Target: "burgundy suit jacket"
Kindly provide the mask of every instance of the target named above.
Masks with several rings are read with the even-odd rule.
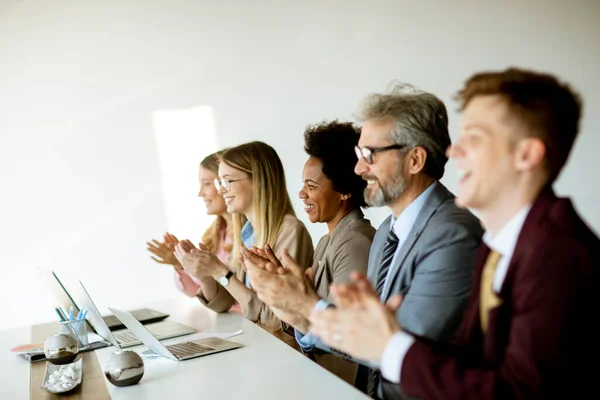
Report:
[[[600,241],[576,213],[569,199],[558,199],[548,187],[538,196],[523,225],[499,295],[503,303],[490,312],[487,332],[482,334],[479,313],[479,299],[481,274],[490,249],[482,244],[477,257],[470,301],[455,345],[443,345],[417,339],[405,356],[400,379],[401,387],[384,381],[383,391],[386,398],[403,397],[399,393],[421,399],[572,399],[598,396],[600,332],[592,327],[598,322],[600,290],[598,275],[600,260]]]

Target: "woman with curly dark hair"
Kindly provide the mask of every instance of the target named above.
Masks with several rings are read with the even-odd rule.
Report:
[[[354,173],[356,158],[354,149],[358,142],[360,131],[351,124],[334,121],[308,126],[305,132],[305,150],[309,156],[302,171],[303,186],[299,193],[310,221],[314,223],[327,223],[328,233],[321,238],[315,250],[312,267],[307,270],[304,277],[294,273],[286,273],[291,269],[283,269],[278,281],[255,268],[249,271],[250,280],[258,295],[282,321],[293,326],[295,331],[284,324],[284,330],[295,335],[298,342],[308,330],[308,317],[321,299],[333,302],[329,292],[330,284],[350,283],[350,274],[355,271],[366,273],[370,248],[375,232],[369,220],[365,219],[361,208],[366,206],[363,193],[367,182]],[[357,365],[332,354],[317,351],[305,353],[327,369],[353,385]],[[257,250],[244,252],[244,259],[260,264],[271,263],[282,266],[281,262],[267,249],[262,253]],[[305,266],[289,257],[286,262],[287,266],[296,265],[295,271],[302,272]]]
[[[314,284],[316,291],[320,298],[333,302],[329,293],[329,287],[333,284],[346,283],[350,282],[350,274],[354,271],[366,273],[370,248],[376,230],[364,216],[361,207],[366,207],[363,194],[367,182],[353,172],[357,160],[353,149],[358,143],[360,129],[350,124],[336,121],[308,126],[304,134],[305,140],[305,150],[309,157],[304,166],[302,177],[303,186],[299,193],[310,221],[314,223],[327,223],[328,233],[321,238],[315,250],[313,267],[307,272]],[[353,384],[357,365],[332,354],[316,352],[313,356],[318,363],[343,379]]]

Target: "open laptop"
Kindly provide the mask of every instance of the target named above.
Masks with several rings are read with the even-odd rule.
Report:
[[[124,348],[142,344],[142,342],[137,335],[133,333],[130,329],[125,329],[111,330],[98,310],[82,282],[79,281],[81,287],[82,299],[81,305],[89,311],[86,317],[94,329],[97,333],[116,347],[120,348]],[[160,340],[191,334],[197,332],[194,328],[171,321],[160,321],[146,324],[147,328]],[[133,313],[127,312],[141,325]],[[118,318],[121,324],[122,319]]]
[[[76,315],[82,307],[79,306],[71,294],[58,276],[54,271],[40,268],[38,268],[38,272],[52,293],[58,304],[62,306],[64,310],[69,310],[72,306]],[[165,319],[170,315],[154,310],[145,308],[131,311],[134,316],[142,323],[151,323],[160,321]],[[102,316],[109,329],[114,330],[126,328],[121,321],[113,315]]]
[[[139,337],[144,344],[155,353],[170,359],[180,361],[225,351],[243,347],[241,344],[234,342],[218,338],[207,338],[195,341],[185,341],[165,346],[147,329],[148,325],[143,325],[129,312],[119,310],[109,307],[109,310],[127,326],[129,330]]]

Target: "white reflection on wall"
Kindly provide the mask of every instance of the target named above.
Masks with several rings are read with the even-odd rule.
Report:
[[[163,193],[168,230],[180,239],[188,238],[195,243],[199,241],[204,231],[213,220],[214,216],[207,216],[204,204],[197,196],[199,187],[198,180],[199,163],[206,156],[218,150],[218,145],[213,108],[209,106],[199,106],[193,108],[174,110],[158,110],[153,113],[153,119]]]

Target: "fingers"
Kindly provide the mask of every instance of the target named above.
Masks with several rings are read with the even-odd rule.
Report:
[[[312,282],[314,280],[313,273],[313,269],[314,268],[310,267],[305,270],[305,276]]]
[[[279,266],[283,265],[282,264],[278,258],[277,258],[272,249],[271,246],[267,243],[265,246],[264,253],[265,251],[266,256],[269,260],[271,262],[275,265]]]
[[[395,313],[396,313],[400,306],[401,306],[403,299],[404,296],[401,294],[397,294],[388,299],[387,303],[386,301],[386,306],[390,312]]]
[[[209,251],[208,247],[201,242],[200,242],[198,246],[199,249],[205,251]]]
[[[153,256],[150,257],[156,262],[160,264],[168,264],[163,260],[159,259]]]
[[[357,272],[351,272],[351,278],[355,283],[357,288],[366,295],[378,297],[370,282],[367,277],[363,273]]]
[[[193,245],[189,240],[183,240],[178,243],[178,246],[182,249],[187,252],[192,251],[190,250],[196,247],[194,246]]]
[[[262,258],[252,251],[251,251],[246,248],[242,247],[241,249],[241,253],[242,253],[244,259],[249,260],[257,266],[263,268],[265,267],[266,259]]]
[[[355,304],[360,301],[360,297],[358,288],[354,285],[349,285],[347,284],[343,285],[332,285],[330,291],[331,295],[335,300],[338,307],[343,308],[349,307]]]
[[[150,242],[146,242],[146,246],[147,244],[149,251],[150,249],[151,248],[156,249],[160,247],[156,245],[153,243],[157,241],[153,240],[152,239],[152,243]]]
[[[285,268],[294,273],[294,275],[303,277],[304,273],[304,269],[293,259],[287,250],[288,249],[284,249],[282,256],[284,262]]]

